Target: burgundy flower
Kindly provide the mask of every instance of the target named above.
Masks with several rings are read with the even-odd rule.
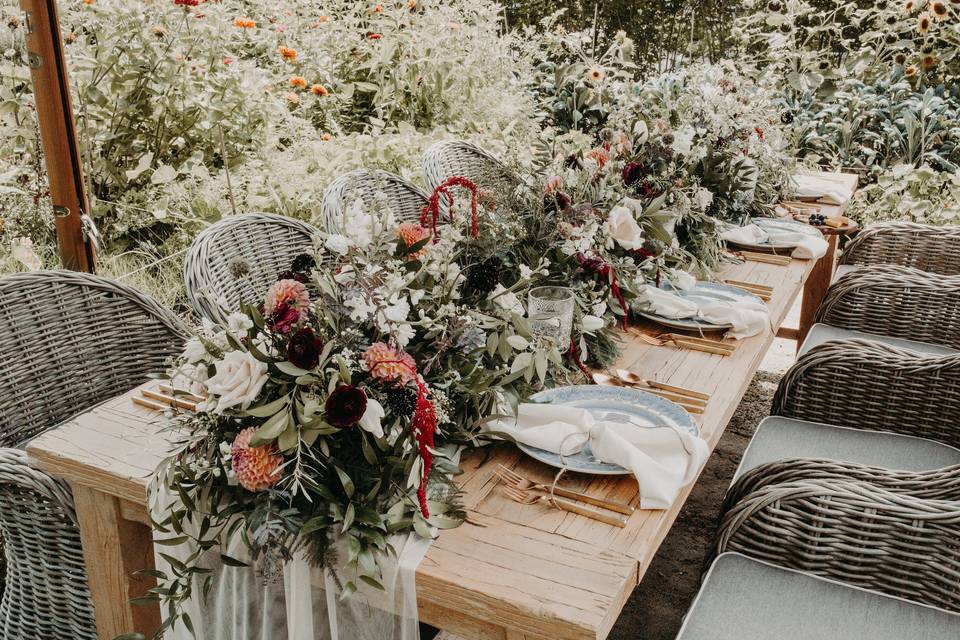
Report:
[[[174,0],[174,5],[194,7],[199,5],[199,0]]]
[[[316,367],[319,361],[320,354],[323,348],[323,341],[315,336],[313,330],[309,327],[304,327],[293,334],[288,345],[287,354],[287,358],[291,363],[300,368],[306,370],[311,370]]]
[[[299,321],[302,313],[294,306],[286,302],[281,302],[276,308],[274,312],[268,319],[268,324],[273,331],[280,333],[288,333]]]
[[[556,190],[544,195],[544,208],[546,212],[567,212],[571,207],[571,200],[569,196],[562,191]]]
[[[634,185],[643,179],[645,172],[645,168],[642,164],[635,162],[629,162],[624,168],[622,172],[622,178],[624,183],[628,186]]]
[[[335,426],[346,427],[356,424],[363,416],[366,410],[367,398],[363,390],[351,385],[341,385],[330,394],[325,403],[325,415],[326,421]]]
[[[283,280],[293,280],[305,284],[307,283],[309,279],[307,274],[303,272],[287,271],[283,271],[278,276],[278,281]]]

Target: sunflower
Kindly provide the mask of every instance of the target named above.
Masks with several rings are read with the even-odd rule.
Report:
[[[906,0],[906,1],[903,7],[905,13],[909,14],[912,13],[915,8],[915,0]]]
[[[938,0],[931,3],[931,10],[936,21],[944,21],[949,15],[949,9],[945,2]]]
[[[917,28],[919,32],[924,34],[928,32],[931,26],[932,22],[932,18],[928,13],[924,12],[918,17]]]
[[[915,77],[918,71],[916,65],[909,65],[905,70],[905,76],[908,78]]]
[[[602,82],[605,77],[605,70],[601,67],[597,66],[593,66],[587,70],[586,75],[586,79],[591,82],[596,83]]]
[[[933,68],[937,65],[937,61],[936,56],[931,54],[922,57],[921,61],[921,65],[924,70],[929,70]]]
[[[901,52],[896,54],[894,60],[897,65],[902,66],[904,65],[907,59],[907,55]]]

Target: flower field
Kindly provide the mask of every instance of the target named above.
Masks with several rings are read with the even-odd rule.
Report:
[[[531,22],[506,21],[501,6],[485,1],[396,0],[391,2],[241,2],[74,0],[61,3],[61,16],[92,213],[104,239],[100,271],[123,276],[174,306],[181,301],[180,256],[193,237],[205,226],[232,212],[269,211],[319,223],[323,190],[336,177],[357,167],[380,167],[422,184],[420,164],[424,149],[444,137],[470,140],[509,163],[520,175],[564,176],[572,158],[604,165],[603,144],[610,131],[626,132],[629,159],[620,178],[646,200],[644,210],[655,216],[659,207],[677,226],[681,245],[669,257],[675,266],[704,267],[716,259],[715,219],[734,220],[762,212],[790,192],[790,170],[803,164],[860,171],[862,191],[849,210],[861,222],[897,217],[940,224],[955,221],[958,159],[957,6],[948,0],[853,3],[774,0],[714,12],[726,20],[724,36],[708,47],[701,34],[656,70],[631,33],[598,33],[586,18],[578,31],[561,17],[511,9]],[[4,272],[58,264],[23,39],[24,24],[14,1],[4,0],[0,33],[0,267]],[[566,188],[602,202],[604,186],[589,180]]]

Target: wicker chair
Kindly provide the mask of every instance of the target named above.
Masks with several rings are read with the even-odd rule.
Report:
[[[4,541],[8,575],[0,606],[0,640],[22,640],[28,638],[97,638],[71,495],[67,486],[28,466],[24,452],[13,448],[84,409],[144,382],[148,373],[163,370],[167,358],[179,352],[188,333],[178,318],[153,300],[122,283],[87,274],[55,271],[16,274],[0,278],[0,350],[5,364],[0,370],[0,445],[8,448],[0,449],[0,536]]]
[[[428,148],[423,158],[423,171],[429,190],[432,191],[449,177],[460,176],[468,178],[482,189],[512,191],[523,183],[522,179],[508,168],[504,163],[475,145],[464,141],[441,141]]]
[[[859,270],[846,274],[831,286],[816,316],[816,322],[848,330],[929,343],[960,350],[960,276],[944,276],[907,267],[877,265],[867,269]]]
[[[910,267],[944,275],[960,275],[960,226],[938,227],[907,222],[889,222],[873,225],[862,231],[846,246],[839,261],[839,265],[863,266],[881,264],[890,264]]]
[[[830,425],[896,433],[930,439],[960,448],[960,426],[955,419],[960,413],[960,353],[947,355],[926,355],[866,340],[851,340],[825,343],[812,349],[801,357],[782,379],[774,396],[771,414]]]
[[[960,497],[955,490],[936,498],[922,498],[862,482],[850,482],[831,479],[779,483],[763,487],[746,495],[723,517],[716,540],[715,553],[734,551],[781,566],[836,580],[854,586],[960,613]]]
[[[372,203],[376,201],[378,192],[385,195],[385,204],[390,207],[398,221],[414,221],[419,220],[421,212],[428,202],[428,196],[424,191],[412,183],[397,175],[385,171],[360,169],[346,174],[333,181],[324,192],[322,208],[326,231],[333,233],[342,233],[349,223],[345,218],[346,208],[352,200],[359,198],[365,203]]]
[[[317,231],[307,223],[286,217],[261,212],[223,218],[199,234],[189,249],[184,264],[184,276],[187,296],[197,315],[221,323],[227,312],[239,309],[242,302],[259,303],[267,289],[276,279],[278,274],[290,268],[293,259],[298,255],[312,250],[312,238]]]

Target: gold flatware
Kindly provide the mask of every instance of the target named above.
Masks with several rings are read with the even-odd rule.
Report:
[[[749,251],[743,251],[738,254],[748,261],[765,263],[783,266],[789,265],[792,261],[791,257],[782,255],[761,253]]]
[[[680,334],[668,334],[666,333],[655,336],[638,330],[631,330],[635,335],[642,340],[654,346],[664,346],[670,343],[679,348],[694,350],[726,356],[731,355],[735,351],[736,347],[724,342],[697,338]]]
[[[140,406],[161,411],[171,408],[181,409],[196,412],[197,410],[197,402],[176,397],[176,396],[149,389],[145,389],[141,390],[141,397],[134,397],[132,401]]]
[[[612,501],[556,486],[552,490],[553,494],[563,497],[590,504],[627,515],[631,515],[636,511],[634,506],[616,501]],[[551,489],[549,484],[535,482],[500,464],[496,472],[501,481],[515,489],[522,491],[538,491],[550,494]]]
[[[569,500],[523,491],[507,486],[503,486],[504,493],[514,501],[525,505],[544,504],[562,510],[578,514],[610,525],[622,528],[626,526],[627,519],[624,515],[617,516],[605,513],[595,509],[581,505]]]
[[[155,411],[163,412],[171,408],[169,405],[164,404],[138,396],[134,396],[132,399],[133,404]]]
[[[656,396],[672,401],[691,413],[698,414],[703,414],[704,404],[702,400],[680,395],[667,391],[645,386],[641,389]],[[623,387],[633,388],[636,387],[614,376],[602,373],[593,373],[591,376],[594,382],[599,385]]]
[[[741,289],[758,297],[759,297],[766,302],[768,302],[772,296],[773,291],[772,287],[758,284],[728,279],[723,281],[726,284]]]
[[[159,384],[159,390],[168,395],[195,402],[201,402],[207,399],[203,396],[197,395],[187,390],[176,388],[168,384]]]
[[[705,406],[709,399],[709,395],[674,386],[661,384],[642,378],[638,373],[623,369],[618,369],[616,372],[619,380],[632,386],[638,386],[678,398],[685,402],[701,406]]]

